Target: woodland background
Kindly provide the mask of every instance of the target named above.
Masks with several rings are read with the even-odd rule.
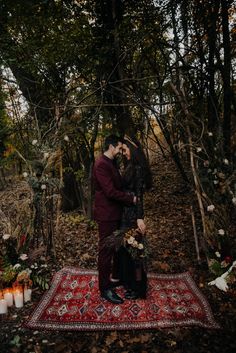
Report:
[[[93,191],[91,185],[91,172],[95,158],[101,151],[104,138],[110,132],[135,136],[142,142],[154,172],[159,173],[152,192],[159,195],[158,201],[147,197],[146,211],[159,203],[151,218],[156,220],[164,195],[168,196],[168,210],[173,207],[173,192],[179,196],[179,202],[188,197],[187,212],[191,221],[189,233],[193,234],[190,246],[187,238],[182,239],[191,256],[197,256],[194,262],[186,264],[186,268],[200,266],[201,270],[197,278],[202,284],[201,275],[205,272],[208,280],[219,276],[229,269],[235,259],[236,151],[235,121],[236,117],[235,74],[236,5],[234,1],[218,0],[203,1],[167,0],[162,1],[106,0],[94,1],[44,0],[0,1],[0,183],[2,199],[0,210],[0,230],[2,235],[10,235],[9,239],[1,239],[2,250],[0,267],[5,276],[0,280],[0,284],[12,281],[16,273],[12,270],[20,255],[27,254],[29,263],[20,263],[26,267],[40,257],[44,269],[49,268],[44,277],[40,271],[35,271],[33,282],[43,290],[47,288],[47,282],[56,267],[53,260],[57,259],[57,265],[63,265],[65,260],[73,257],[58,250],[58,241],[62,224],[66,224],[65,232],[70,239],[73,226],[77,225],[83,234],[97,231],[92,216]],[[157,271],[180,270],[168,260],[160,261],[157,253],[152,260]],[[88,261],[88,267],[96,266],[96,257],[84,249],[82,263]],[[235,291],[235,272],[227,281],[233,300]],[[173,180],[168,174],[168,165],[172,168],[176,181],[176,190],[168,191]],[[173,220],[174,215],[170,212],[165,214],[165,229]],[[11,348],[22,350],[22,344],[17,345],[13,338]],[[160,223],[155,221],[150,230],[160,227]],[[169,256],[173,256],[173,247],[170,242]],[[160,182],[162,193],[157,193]],[[80,246],[84,238],[81,234]]]

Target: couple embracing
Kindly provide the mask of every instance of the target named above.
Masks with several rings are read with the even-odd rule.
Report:
[[[99,237],[98,252],[98,263],[99,289],[102,297],[110,302],[117,304],[121,304],[124,300],[115,292],[115,287],[119,285],[123,285],[125,289],[125,299],[131,299],[146,298],[147,281],[146,270],[143,261],[136,261],[127,250],[124,246],[120,246],[118,250],[113,247],[108,246],[109,239],[118,230],[123,230],[123,232],[136,228],[139,237],[145,237],[146,226],[144,222],[143,203],[143,195],[145,191],[151,187],[151,174],[147,160],[139,142],[127,136],[120,138],[114,135],[110,135],[106,137],[104,144],[104,153],[95,163],[93,173],[93,179],[95,191],[94,212],[94,217],[98,224]],[[117,158],[120,154],[124,156],[124,169],[121,177],[117,162]]]

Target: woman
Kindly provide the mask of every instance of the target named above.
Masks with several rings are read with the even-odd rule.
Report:
[[[143,195],[145,191],[151,187],[152,183],[150,168],[144,153],[139,143],[125,135],[122,148],[125,159],[125,166],[123,174],[123,184],[124,190],[129,192],[137,197],[137,204],[129,207],[124,206],[121,225],[121,230],[135,229],[136,227],[139,231],[139,242],[144,235],[145,237],[146,226],[144,221],[143,200]],[[118,254],[119,260],[119,274],[120,280],[126,289],[125,298],[129,299],[146,298],[147,280],[145,260],[133,258],[129,252],[123,245],[119,250]]]

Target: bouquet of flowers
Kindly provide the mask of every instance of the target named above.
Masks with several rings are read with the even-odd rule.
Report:
[[[142,235],[142,233],[137,229],[132,228],[130,229],[123,229],[117,230],[110,235],[106,240],[106,247],[112,248],[116,251],[122,246],[124,246],[134,260],[143,260],[148,257],[148,250],[146,237]]]
[[[124,247],[125,247],[130,254],[133,259],[136,260],[143,260],[148,257],[148,250],[146,237],[142,235],[142,233],[138,230],[140,229],[130,229],[124,233],[123,242]]]

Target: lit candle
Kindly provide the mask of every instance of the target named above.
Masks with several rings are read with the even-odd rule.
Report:
[[[24,288],[24,302],[32,301],[31,300],[32,289],[26,286]]]
[[[7,312],[7,301],[4,299],[0,299],[0,314],[6,314]]]
[[[13,297],[12,290],[9,288],[5,288],[7,289],[3,290],[3,296],[4,298],[7,302],[8,307],[12,306],[13,304]]]
[[[23,307],[23,292],[18,289],[15,289],[13,293],[14,297],[15,305],[18,309],[19,308]]]

